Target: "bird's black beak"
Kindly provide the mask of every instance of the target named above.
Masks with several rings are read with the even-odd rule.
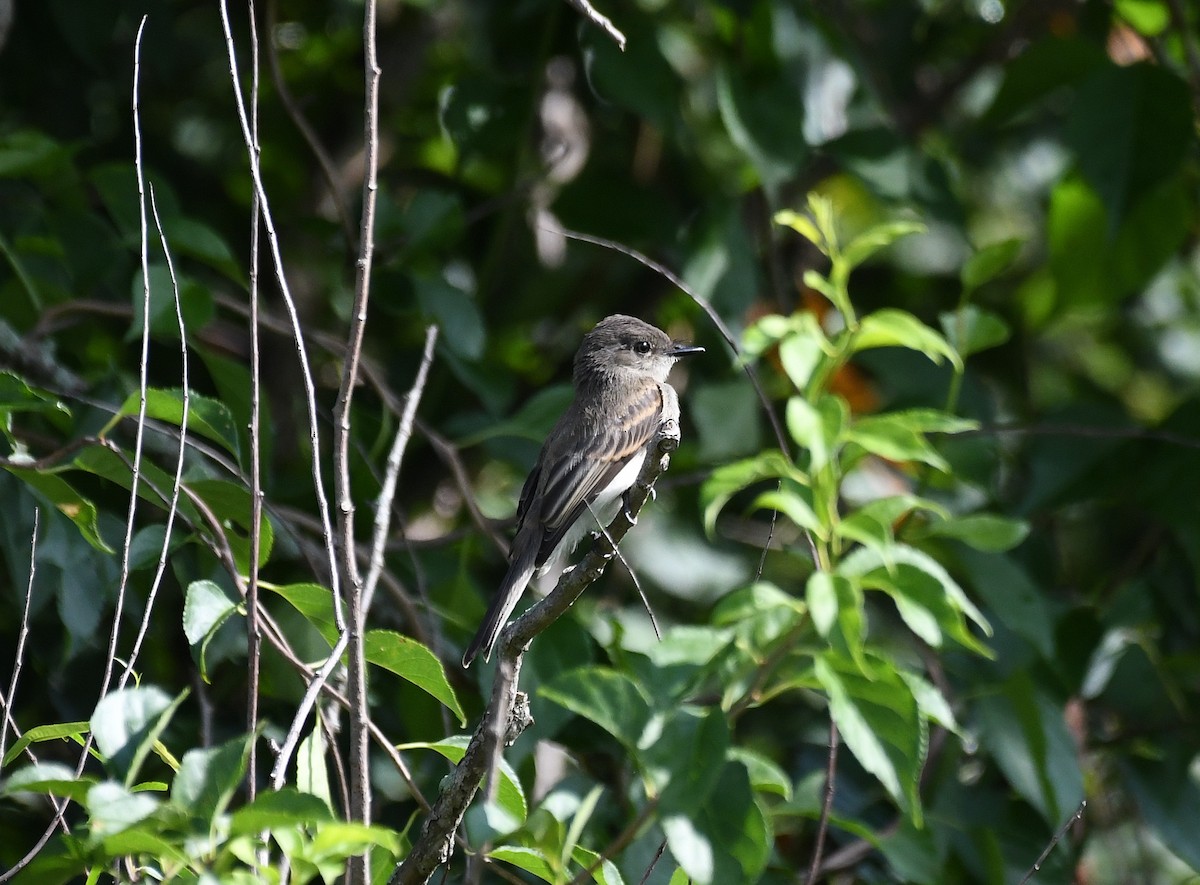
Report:
[[[671,346],[667,351],[667,355],[676,358],[705,352],[705,347],[679,342],[672,342]]]

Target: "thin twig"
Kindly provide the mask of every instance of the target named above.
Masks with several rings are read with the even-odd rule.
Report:
[[[21,624],[14,656],[14,662],[6,699],[4,701],[5,717],[0,722],[0,768],[3,767],[9,718],[12,718],[12,709],[15,699],[19,676],[22,668],[24,649],[28,634],[28,626],[30,607],[36,571],[37,538],[40,524],[40,509],[35,506],[34,510],[33,527],[30,539],[30,566]]]
[[[380,70],[376,42],[376,0],[365,0],[363,30],[365,81],[364,128],[366,173],[363,184],[359,245],[351,320],[339,392],[334,409],[334,480],[340,548],[336,563],[346,604],[348,633],[347,654],[350,730],[350,820],[368,825],[371,820],[371,795],[369,769],[369,718],[364,640],[365,616],[362,578],[355,553],[354,506],[350,474],[351,406],[356,385],[367,318],[374,247],[374,225],[378,182],[378,119]],[[351,885],[368,885],[370,879],[369,848],[347,860],[347,882]]]
[[[1081,802],[1074,813],[1057,831],[1035,862],[1020,881],[1019,885],[1027,885],[1040,870],[1042,865],[1056,846],[1064,837],[1077,820],[1081,820],[1086,809],[1088,799],[1084,798]]]
[[[645,885],[664,852],[667,844],[665,837],[660,843],[650,863],[638,884],[639,885]]]
[[[831,714],[829,730],[829,743],[823,803],[818,823],[818,830],[812,857],[805,881],[806,885],[814,885],[821,865],[821,860],[835,793],[836,766],[839,742],[839,733]]]
[[[643,588],[637,575],[609,535],[608,539],[613,548],[614,554],[624,567],[631,579],[643,604],[650,621],[657,640],[661,642],[662,636],[658,622],[649,600]],[[590,503],[588,508],[601,533],[608,535],[608,530],[598,518]]]
[[[348,631],[342,631],[321,667],[314,673],[307,686],[301,701],[298,705],[285,739],[276,756],[270,778],[273,789],[279,790],[284,784],[288,767],[310,713],[330,676],[340,663],[341,656],[349,642]]]
[[[247,686],[246,721],[248,734],[257,735],[262,636],[259,621],[259,566],[263,504],[261,426],[261,357],[259,325],[260,289],[259,285],[260,257],[261,207],[256,190],[251,199],[249,274],[249,290],[251,371],[250,460],[251,518],[249,545],[249,571],[246,590],[247,612]],[[260,162],[259,119],[260,73],[256,9],[254,0],[248,0],[248,14],[251,37],[252,69],[250,122],[252,150]],[[247,797],[252,802],[257,792],[258,768],[257,738],[250,743],[247,764]],[[268,43],[272,39],[268,27]]]
[[[146,185],[143,165],[139,102],[140,54],[142,37],[148,16],[143,15],[135,39],[132,96],[132,113],[135,147],[135,163],[139,208],[141,266],[143,279],[141,347],[139,373],[139,406],[125,534],[121,552],[120,575],[106,661],[100,691],[101,699],[107,692],[115,660],[125,597],[130,573],[130,558],[138,496],[147,406],[151,303]],[[87,752],[81,757],[77,774],[81,773]]]
[[[570,5],[590,22],[601,30],[614,41],[620,50],[624,51],[627,39],[623,33],[614,26],[611,20],[596,10],[588,0],[566,0]]]
[[[1103,427],[1076,424],[1047,424],[1043,425],[1023,424],[999,425],[993,424],[947,434],[956,438],[965,438],[981,436],[1015,435],[1038,436],[1055,436],[1159,442],[1192,449],[1200,449],[1200,439],[1168,431],[1144,428]]]
[[[143,642],[148,630],[155,603],[164,575],[170,548],[171,537],[177,511],[187,444],[187,431],[190,409],[189,357],[185,324],[182,312],[178,281],[172,257],[156,206],[152,183],[149,188],[150,205],[157,233],[164,253],[170,280],[181,350],[182,407],[176,468],[167,513],[164,538],[137,636],[126,661],[119,687],[124,688],[131,676]]]
[[[406,399],[405,406],[395,438],[388,456],[385,474],[376,506],[373,538],[371,548],[368,574],[364,585],[362,605],[364,612],[369,612],[378,581],[383,569],[385,548],[390,529],[392,507],[403,457],[412,432],[417,407],[425,385],[433,358],[438,332],[436,324],[427,328],[423,355],[412,386]]]

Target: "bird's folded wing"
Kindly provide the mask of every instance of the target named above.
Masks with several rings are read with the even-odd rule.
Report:
[[[545,482],[541,501],[540,520],[546,531],[541,548],[540,561],[546,559],[583,511],[615,478],[626,464],[646,447],[658,430],[662,420],[663,396],[659,384],[650,381],[639,396],[630,401],[628,408],[591,428],[588,435],[555,461],[542,466]]]

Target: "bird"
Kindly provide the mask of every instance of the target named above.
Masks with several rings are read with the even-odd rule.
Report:
[[[679,418],[678,394],[666,381],[673,364],[682,357],[703,352],[705,348],[672,340],[665,332],[635,317],[618,314],[604,318],[584,336],[573,365],[574,398],[547,437],[522,488],[517,510],[515,539],[510,552],[508,570],[461,662],[467,668],[480,652],[488,660],[499,635],[534,574],[544,574],[588,532],[606,524],[616,513],[617,503],[638,477],[650,446],[664,420]]]

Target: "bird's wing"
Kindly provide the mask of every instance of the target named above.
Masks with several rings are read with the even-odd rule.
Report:
[[[584,510],[608,486],[631,459],[641,452],[654,436],[662,422],[663,394],[659,384],[650,381],[622,414],[607,416],[588,427],[583,436],[541,465],[543,483],[539,518],[545,532],[539,553],[539,565],[546,560]]]

